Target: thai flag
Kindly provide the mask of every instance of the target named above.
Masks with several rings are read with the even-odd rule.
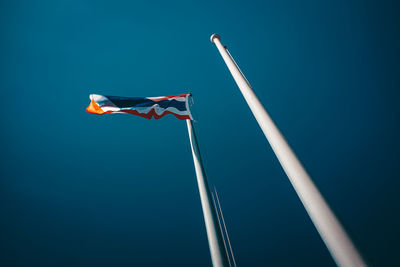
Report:
[[[190,114],[188,99],[191,94],[186,94],[170,96],[152,97],[129,97],[107,96],[92,94],[90,96],[91,102],[86,111],[90,113],[99,114],[99,115],[113,113],[126,113],[140,116],[150,120],[151,118],[158,119],[168,114],[172,114],[177,118],[181,120],[192,119],[191,112]]]

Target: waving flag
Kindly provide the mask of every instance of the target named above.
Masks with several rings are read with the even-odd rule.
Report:
[[[192,119],[189,108],[188,101],[190,94],[186,94],[170,96],[152,97],[129,97],[107,96],[92,94],[90,96],[91,102],[86,110],[87,112],[102,115],[112,113],[126,113],[140,116],[150,120],[151,118],[158,119],[168,114],[172,114],[180,120]]]

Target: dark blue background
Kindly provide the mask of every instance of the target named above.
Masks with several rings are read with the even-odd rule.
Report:
[[[85,112],[90,93],[126,96],[154,96],[193,93],[200,140],[208,177],[218,188],[238,266],[330,266],[334,263],[263,135],[214,45],[208,39],[213,32],[219,33],[262,101],[367,259],[376,266],[399,266],[399,127],[399,5],[397,1],[294,1],[272,1],[0,1],[1,38],[0,85],[1,92],[0,227],[0,266],[207,266],[211,264],[185,122],[170,116],[158,121],[120,114],[97,116]]]

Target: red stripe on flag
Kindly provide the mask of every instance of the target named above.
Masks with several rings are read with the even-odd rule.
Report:
[[[172,99],[180,97],[185,97],[186,99],[187,95],[188,94],[182,94],[180,95],[167,96],[163,97],[146,97],[149,99],[156,102],[168,99]]]
[[[169,111],[165,111],[160,115],[157,114],[153,108],[150,112],[146,113],[140,113],[136,110],[121,110],[117,112],[119,112],[126,113],[143,117],[147,119],[151,119],[153,116],[156,120],[161,118],[168,114],[172,114],[173,115],[177,118],[181,120],[191,119],[189,115],[180,115]]]

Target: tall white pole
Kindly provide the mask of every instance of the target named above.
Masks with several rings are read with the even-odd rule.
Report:
[[[213,205],[212,200],[211,192],[209,188],[203,165],[195,131],[191,120],[186,120],[188,129],[193,158],[201,202],[206,229],[211,256],[212,262],[214,267],[228,267],[228,258],[223,241],[223,237],[218,222],[216,211]]]
[[[268,141],[307,211],[320,235],[338,266],[366,266],[366,264],[342,226],[315,185],[312,180],[283,136],[252,89],[249,83],[225,47],[220,43],[220,36],[214,33],[211,37],[211,42],[215,44],[251,110]]]

